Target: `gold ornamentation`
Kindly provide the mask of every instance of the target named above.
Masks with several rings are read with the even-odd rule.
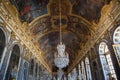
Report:
[[[32,41],[31,42],[31,37],[26,33],[24,28],[22,27],[28,27],[27,24],[23,24],[22,26],[22,24],[19,20],[18,18],[17,20],[15,16],[11,16],[13,15],[8,11],[11,11],[7,9],[11,9],[9,7],[11,6],[5,3],[4,4],[0,4],[1,5],[0,10],[1,14],[0,15],[1,17],[9,28],[12,30],[12,36],[13,38],[18,37],[23,44],[28,48],[31,53],[32,51],[32,53],[37,59],[36,58],[36,62],[37,60],[41,62],[41,64],[43,64],[49,72],[51,72],[50,68],[48,66],[41,55],[41,53],[38,47],[34,45]]]

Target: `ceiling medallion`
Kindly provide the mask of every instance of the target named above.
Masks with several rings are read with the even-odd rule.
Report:
[[[62,38],[61,29],[62,31],[61,26],[61,0],[59,0],[59,5],[60,19],[60,42],[57,46],[57,51],[54,55],[55,58],[54,59],[55,66],[59,68],[57,76],[59,80],[61,80],[63,73],[64,75],[62,68],[66,67],[69,63],[69,56],[67,52],[65,52],[65,44],[62,43]]]

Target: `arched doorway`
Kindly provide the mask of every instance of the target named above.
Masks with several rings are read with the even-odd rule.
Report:
[[[20,49],[18,45],[14,45],[14,47],[13,47],[11,55],[10,60],[6,74],[5,80],[16,80],[18,72],[18,68],[20,55]]]

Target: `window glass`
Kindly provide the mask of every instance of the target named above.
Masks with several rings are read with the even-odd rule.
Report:
[[[118,26],[115,30],[113,36],[113,40],[114,44],[120,44],[120,26]]]
[[[109,50],[107,44],[105,42],[101,42],[99,46],[99,51],[100,59],[103,71],[105,79],[105,80],[109,80],[109,79],[111,76],[115,78],[117,80],[115,72],[111,58]]]
[[[87,80],[92,80],[91,72],[90,67],[89,60],[87,56],[85,59],[86,70],[87,76]]]

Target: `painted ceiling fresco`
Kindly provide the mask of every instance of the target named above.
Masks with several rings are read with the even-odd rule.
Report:
[[[14,4],[17,9],[19,13],[19,17],[21,21],[31,22],[32,20],[40,16],[48,13],[47,9],[47,5],[49,1],[50,0],[8,0],[13,4],[13,6]]]
[[[51,18],[50,16],[47,16],[40,19],[40,20],[35,23],[34,23],[33,27],[30,28],[30,32],[32,32],[32,35],[38,35],[36,34],[41,33],[48,32],[51,28],[52,23],[51,20],[50,22]]]
[[[19,17],[21,21],[25,21],[29,23],[36,18],[45,14],[48,14],[48,11],[47,6],[49,2],[49,0],[9,0],[11,3],[12,4],[16,7],[19,13]],[[95,21],[99,20],[99,19],[101,15],[101,10],[104,5],[109,3],[112,0],[70,0],[72,8],[72,9],[71,13],[81,16],[87,20],[89,21],[93,21],[93,20]],[[54,0],[51,0],[52,2],[50,7],[51,11],[50,10],[51,15],[59,14],[59,12],[57,8],[59,8],[59,4],[58,6],[59,1],[57,0],[53,1]],[[65,9],[61,11],[65,11],[61,13],[65,14],[67,15],[70,11],[68,11],[70,6],[70,5],[65,3],[65,0],[62,0],[63,4],[62,2],[62,9]]]
[[[70,0],[72,4],[72,13],[83,17],[89,21],[97,20],[95,21],[99,20],[99,19],[101,15],[101,10],[104,5],[109,3],[111,1],[109,0]]]
[[[59,42],[59,40],[60,16],[59,9],[60,11],[59,4],[59,0],[9,0],[17,9],[18,11],[20,20],[23,21],[28,22],[29,26],[28,30],[33,39],[32,38],[33,43],[38,44],[41,51],[42,49],[43,53],[43,57],[53,72],[56,72],[58,68],[56,67],[55,66],[53,61],[54,59],[54,54],[57,50],[56,51],[56,47]],[[61,20],[62,26],[61,24],[63,39],[63,43],[65,43],[66,47],[66,52],[68,52],[70,57],[70,61],[69,66],[71,66],[74,62],[78,53],[79,49],[80,51],[82,47],[88,41],[91,35],[91,34],[94,30],[93,26],[91,26],[92,23],[90,22],[99,20],[99,19],[101,15],[101,10],[104,5],[109,3],[110,0],[61,0]],[[66,71],[67,71],[68,67],[67,67],[63,69]],[[48,15],[45,15],[46,14]]]

